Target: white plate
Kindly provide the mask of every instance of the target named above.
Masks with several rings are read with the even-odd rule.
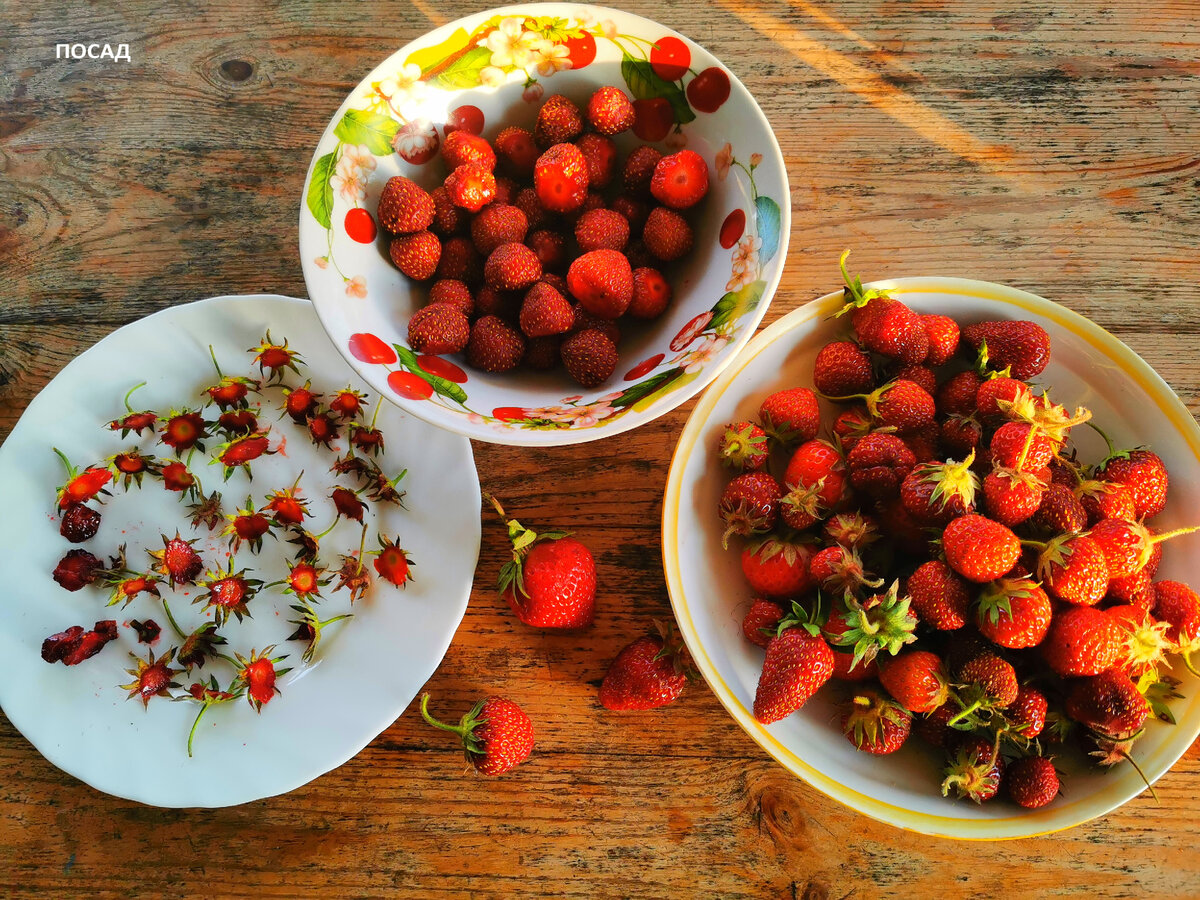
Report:
[[[470,443],[383,403],[379,421],[388,445],[380,463],[391,475],[407,467],[405,505],[369,512],[368,550],[378,530],[398,537],[414,562],[415,580],[402,591],[377,579],[348,622],[328,626],[313,664],[301,664],[302,644],[288,641],[291,595],[265,590],[249,603],[253,618],[223,626],[230,654],[275,644],[293,670],[279,680],[280,693],[257,714],[245,700],[210,708],[198,731],[191,759],[185,742],[197,709],[195,703],[153,698],[146,709],[117,686],[130,681],[131,650],[144,657],[147,648],[124,622],[152,617],[164,630],[153,646],[157,656],[178,643],[157,600],[141,596],[126,608],[109,607],[98,585],[69,594],[50,575],[70,545],[59,535],[53,500],[64,473],[50,446],[59,446],[78,467],[97,462],[130,445],[164,458],[168,450],[148,435],[123,439],[103,425],[123,413],[122,395],[141,380],[149,381],[132,399],[136,409],[199,404],[199,390],[216,380],[207,351],[211,342],[226,374],[249,374],[251,353],[268,327],[302,354],[315,387],[329,391],[361,383],[330,346],[309,302],[276,296],[216,297],[167,309],[118,330],[74,360],[35,398],[0,450],[0,584],[0,704],[13,724],[55,765],[106,793],[164,807],[223,807],[289,791],[346,762],[397,718],[441,661],[466,607],[479,550],[480,496]],[[253,483],[239,470],[222,487],[219,466],[204,467],[198,455],[192,462],[207,490],[220,489],[228,511],[251,491],[258,507],[271,490],[289,487],[303,468],[301,491],[310,501],[312,531],[319,532],[332,520],[330,453],[314,449],[303,429],[270,409],[280,393],[272,389],[261,420],[288,439],[284,452],[255,461]],[[195,537],[175,496],[149,476],[140,491],[111,486],[99,535],[82,545],[103,559],[125,541],[132,569],[150,565],[145,549],[161,547],[160,530]],[[71,668],[40,659],[41,642],[53,632],[116,618],[121,636],[95,657]],[[236,561],[267,573],[266,582],[283,576],[288,544],[267,538],[257,558],[242,547]],[[337,553],[358,550],[360,529],[344,519],[322,542],[322,563],[338,568]],[[202,622],[201,608],[163,583],[162,591],[185,632]],[[347,592],[329,593],[318,609],[323,617],[350,610]],[[204,533],[197,548],[211,567],[217,532]],[[225,687],[232,667],[219,663],[211,666]],[[184,687],[196,679],[178,676]]]
[[[795,310],[758,335],[701,399],[688,421],[673,458],[664,502],[663,555],[669,592],[682,633],[708,683],[737,722],[778,761],[824,793],[874,818],[914,831],[957,838],[984,839],[1024,837],[1070,827],[1110,811],[1142,793],[1145,786],[1132,767],[1123,765],[1106,772],[1084,767],[1071,749],[1059,754],[1055,764],[1066,771],[1063,794],[1041,810],[1025,811],[1002,798],[979,806],[940,797],[936,752],[915,738],[897,753],[883,758],[856,751],[840,732],[831,689],[823,690],[798,713],[768,727],[754,720],[751,710],[764,654],[743,637],[740,624],[751,595],[742,577],[738,553],[721,549],[717,502],[726,480],[715,454],[721,429],[728,423],[755,416],[762,399],[776,389],[812,383],[812,364],[819,349],[850,326],[830,315],[843,304],[840,290]],[[906,278],[877,282],[920,312],[948,314],[965,323],[994,319],[1033,319],[1046,328],[1052,339],[1052,361],[1036,382],[1051,388],[1053,398],[1069,407],[1085,405],[1120,447],[1149,444],[1165,461],[1172,478],[1167,507],[1154,523],[1165,529],[1191,524],[1200,505],[1200,429],[1168,385],[1128,347],[1090,321],[1048,300],[1009,287],[955,278]],[[1151,722],[1133,754],[1151,782],[1164,774],[1200,735],[1200,682],[1178,663],[1170,674],[1182,679],[1185,698],[1172,704],[1177,726]],[[1167,545],[1157,578],[1200,584],[1200,535],[1187,535]],[[1093,462],[1104,456],[1103,443],[1088,428],[1071,434],[1083,460]]]

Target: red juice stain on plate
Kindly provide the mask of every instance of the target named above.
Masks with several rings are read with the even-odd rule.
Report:
[[[280,442],[276,449],[277,454],[286,458],[288,455],[286,451],[287,445],[287,435],[280,435]]]

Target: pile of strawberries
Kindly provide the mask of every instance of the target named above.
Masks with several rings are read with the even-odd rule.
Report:
[[[391,235],[389,251],[393,264],[414,281],[429,282],[428,302],[409,319],[408,340],[415,352],[436,355],[464,352],[470,365],[487,372],[505,372],[521,366],[544,371],[562,364],[576,382],[590,389],[608,380],[618,363],[619,319],[650,320],[662,315],[672,300],[673,288],[664,268],[686,256],[693,248],[693,229],[682,213],[698,204],[709,191],[708,167],[700,155],[687,149],[665,156],[649,144],[636,147],[621,164],[613,137],[633,128],[634,104],[622,90],[611,86],[598,89],[582,111],[567,97],[551,95],[539,109],[534,130],[507,126],[491,142],[462,128],[449,133],[440,150],[449,175],[431,194],[405,176],[392,177],[385,185],[376,211],[380,225]]]
[[[1051,348],[1046,330],[1030,321],[994,321],[962,326],[947,316],[919,314],[884,291],[867,289],[848,275],[842,255],[847,316],[853,335],[825,345],[816,356],[812,390],[797,386],[765,398],[757,422],[731,423],[719,443],[722,461],[736,472],[719,501],[727,539],[740,534],[742,571],[755,596],[743,620],[745,637],[766,650],[754,704],[755,718],[769,724],[792,714],[831,679],[845,686],[841,728],[857,749],[878,755],[894,752],[914,733],[945,755],[942,792],[983,802],[1003,792],[1023,808],[1043,807],[1059,794],[1061,780],[1052,760],[1066,742],[1077,744],[1100,766],[1133,759],[1130,752],[1152,718],[1174,722],[1169,707],[1179,681],[1164,673],[1172,654],[1192,669],[1190,654],[1200,648],[1200,597],[1183,583],[1155,579],[1165,541],[1195,528],[1159,534],[1148,522],[1165,508],[1169,476],[1161,459],[1147,448],[1116,452],[1088,467],[1071,450],[1071,432],[1091,419],[1087,409],[1068,410],[1029,383],[1046,368]],[[835,418],[823,420],[818,396],[839,404]]]
[[[292,600],[289,640],[300,643],[304,662],[312,661],[326,627],[352,617],[347,613],[323,617],[319,607],[334,592],[346,589],[351,605],[368,591],[373,579],[365,560],[371,555],[376,576],[400,588],[409,582],[411,561],[396,539],[378,535],[378,550],[365,551],[368,504],[402,504],[401,477],[386,475],[374,458],[384,450],[384,435],[366,415],[365,396],[349,386],[326,397],[314,391],[311,382],[288,384],[287,372],[298,375],[304,360],[286,342],[274,343],[268,333],[253,352],[259,377],[223,375],[213,354],[218,380],[201,391],[202,405],[161,412],[130,406],[136,386],[125,396],[125,413],[107,424],[107,430],[137,440],[100,463],[78,470],[56,449],[67,469],[67,479],[56,495],[61,535],[74,545],[93,540],[103,519],[99,506],[118,484],[126,492],[156,483],[188,504],[185,524],[197,537],[162,534],[162,549],[147,549],[148,558],[139,565],[122,545],[106,564],[88,549],[73,548],[58,562],[52,577],[67,592],[100,587],[108,606],[125,606],[143,595],[162,610],[171,628],[167,651],[147,649],[145,658],[132,654],[131,682],[120,686],[146,706],[155,696],[195,703],[199,709],[188,740],[189,757],[197,725],[210,707],[244,698],[258,711],[275,696],[284,656],[272,656],[275,645],[243,655],[226,651],[231,621],[253,616],[264,602],[255,600],[265,592]],[[265,419],[270,403],[314,444],[336,455],[330,470],[350,482],[336,485],[327,498],[305,497],[299,475],[291,486],[266,492],[258,509],[252,496],[229,510],[218,491],[205,494],[199,465],[219,468],[226,482],[238,468],[250,474],[253,462],[281,450],[287,437]],[[91,630],[77,624],[44,639],[41,652],[45,662],[76,666],[99,653],[120,634],[116,619],[97,621]],[[237,553],[259,555],[266,537],[284,541],[285,564],[279,578],[268,584],[235,562]],[[336,568],[323,565],[322,538],[343,518],[363,525],[358,552],[341,553]],[[169,590],[201,606],[204,621],[190,632],[180,627],[163,592]],[[154,645],[161,639],[162,627],[152,619],[126,622],[140,643]],[[196,543],[220,528],[210,560]],[[307,521],[322,516],[332,522],[316,535]],[[257,558],[255,567],[262,573],[271,562]],[[228,667],[224,679],[209,667]],[[344,455],[334,443],[345,437]]]

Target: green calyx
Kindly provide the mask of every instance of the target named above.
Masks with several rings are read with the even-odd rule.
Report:
[[[662,649],[654,655],[654,659],[669,659],[676,675],[684,675],[689,681],[697,681],[698,675],[690,656],[673,622],[656,619],[652,621],[662,644]]]
[[[852,648],[853,659],[851,668],[874,659],[881,650],[894,656],[906,645],[916,640],[915,630],[918,620],[910,609],[911,599],[909,595],[898,596],[899,581],[897,578],[884,595],[876,595],[863,604],[850,594],[845,595],[845,620],[849,627],[833,640],[837,645]]]
[[[524,582],[523,564],[526,556],[531,548],[536,544],[544,541],[561,539],[570,536],[570,532],[559,530],[552,530],[539,533],[525,527],[515,519],[508,519],[504,509],[496,498],[485,492],[484,497],[506,522],[509,538],[512,544],[512,559],[502,566],[498,582],[498,588],[501,595],[511,589],[514,595],[529,598]]]
[[[799,601],[793,601],[791,608],[779,622],[775,632],[778,635],[791,628],[801,627],[813,636],[818,636],[828,619],[828,612],[823,610],[822,595],[819,590],[810,610]]]
[[[843,729],[858,748],[868,745],[883,744],[885,736],[885,725],[889,723],[895,726],[902,726],[908,713],[901,705],[885,697],[877,691],[868,690],[853,697],[850,710]]]
[[[741,427],[730,425],[726,430],[721,442],[720,453],[723,462],[736,471],[743,471],[749,462],[766,456],[769,452],[768,439],[766,433],[751,423],[741,423]]]
[[[846,304],[834,316],[839,317],[851,310],[863,307],[873,299],[891,296],[889,292],[881,289],[864,289],[860,277],[856,275],[852,277],[847,270],[846,261],[851,251],[847,248],[840,257],[839,264],[845,286],[843,293],[847,300]]]
[[[935,486],[930,496],[931,508],[935,503],[938,511],[945,511],[948,503],[955,497],[960,499],[965,509],[970,510],[974,508],[976,493],[980,487],[979,477],[971,468],[975,458],[975,452],[973,448],[962,462],[933,463],[922,466],[922,480]]]
[[[476,733],[476,729],[489,720],[481,715],[486,701],[481,700],[462,718],[457,726],[445,724],[432,716],[427,709],[430,695],[427,691],[420,696],[420,711],[423,719],[429,724],[439,729],[453,733],[459,736],[463,743],[465,754],[468,761],[472,762],[485,756],[486,752],[483,743]]]
[[[999,621],[1001,614],[1011,619],[1012,615],[1011,603],[1013,599],[1031,598],[1034,589],[1039,585],[1031,579],[1023,577],[1015,578],[1002,578],[987,584],[981,592],[978,599],[978,612],[981,619],[985,619],[993,625]]]

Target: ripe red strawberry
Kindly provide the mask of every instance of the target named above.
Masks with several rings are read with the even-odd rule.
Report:
[[[1026,521],[1036,513],[1041,505],[1045,489],[1042,483],[1030,472],[997,466],[983,481],[984,508],[990,517],[1004,525],[1012,527]]]
[[[1050,339],[1044,328],[1032,321],[991,321],[968,326],[962,329],[962,338],[977,352],[986,341],[989,366],[997,371],[1008,368],[1015,379],[1027,380],[1041,374],[1050,360]]]
[[[1153,574],[1143,569],[1130,575],[1118,578],[1111,578],[1108,587],[1108,591],[1105,598],[1105,603],[1128,604],[1144,610],[1152,609],[1154,603],[1153,580]]]
[[[857,404],[839,413],[835,419],[832,428],[835,439],[846,453],[850,452],[862,438],[873,431],[873,422],[866,409],[865,405]]]
[[[196,580],[203,570],[203,561],[194,548],[195,540],[190,541],[182,539],[177,531],[174,538],[167,538],[165,534],[161,535],[164,545],[162,550],[148,552],[158,564],[156,571],[167,577],[172,589],[185,585],[195,584]]]
[[[766,433],[756,424],[744,421],[728,425],[723,433],[718,446],[718,455],[722,464],[735,472],[756,471],[764,467],[769,460],[769,450]]]
[[[1040,505],[1029,522],[1034,529],[1048,536],[1054,536],[1065,533],[1082,531],[1087,525],[1087,514],[1083,505],[1068,486],[1052,482],[1044,491]]]
[[[926,463],[935,462],[945,459],[946,455],[942,450],[940,436],[940,428],[936,422],[931,422],[917,429],[905,432],[902,438],[913,453],[918,463]]]
[[[525,342],[523,336],[497,316],[491,315],[484,315],[473,324],[467,346],[467,359],[472,366],[483,371],[494,372],[501,372],[509,370],[520,364],[525,350]]]
[[[463,129],[459,129],[450,133],[442,144],[441,150],[448,170],[453,170],[462,165],[470,163],[476,163],[488,169],[494,169],[496,164],[496,156],[491,146],[486,140]]]
[[[784,477],[784,484],[787,490],[780,504],[780,513],[787,525],[798,530],[806,528],[825,516],[842,501],[846,491],[846,471],[844,459],[834,446],[823,440],[810,439],[801,444],[791,456]],[[790,416],[781,422],[773,417],[768,420],[774,428],[770,433],[790,435],[806,424],[802,418],[794,417],[802,410],[803,401],[793,397],[785,401],[777,394],[765,401],[759,415],[774,409],[777,417]]]
[[[650,186],[657,163],[662,157],[662,153],[656,148],[647,144],[636,148],[627,156],[623,172],[623,183],[627,194],[635,198],[648,198],[650,193]]]
[[[567,288],[587,313],[606,319],[616,319],[626,311],[633,297],[633,274],[628,260],[620,251],[605,249],[583,253],[572,262],[567,274]]]
[[[619,360],[615,344],[599,329],[587,329],[572,334],[563,340],[560,349],[560,355],[563,363],[569,374],[582,386],[590,389],[598,386],[610,378]]]
[[[843,594],[847,591],[856,592],[864,586],[878,588],[884,583],[881,579],[871,577],[865,570],[863,561],[857,550],[846,548],[836,544],[819,551],[811,557],[809,566],[810,576],[815,584],[837,596]]]
[[[587,166],[589,188],[594,191],[607,187],[617,174],[619,162],[617,146],[611,138],[600,134],[590,133],[581,136],[575,143],[583,155]]]
[[[822,636],[807,629],[814,626],[797,625],[792,627],[786,627],[768,643],[762,671],[757,686],[753,709],[754,716],[761,723],[768,724],[781,720],[797,710],[831,677],[833,669],[833,653]]]
[[[522,297],[521,293],[517,291],[499,291],[485,285],[478,290],[476,297],[476,312],[479,317],[488,316],[496,316],[508,321],[515,319],[519,313],[519,308]]]
[[[894,699],[912,713],[927,713],[942,707],[949,698],[949,685],[942,660],[934,653],[923,650],[906,650],[891,658],[879,657],[879,678],[882,685]]]
[[[460,352],[466,347],[471,331],[468,319],[460,310],[447,304],[435,303],[416,310],[408,322],[408,341],[413,350],[420,354],[440,355]]]
[[[937,383],[936,376],[933,370],[923,365],[908,365],[892,369],[892,373],[889,380],[906,380],[914,383],[932,397],[937,392]]]
[[[654,319],[663,314],[669,306],[673,296],[673,291],[670,284],[660,271],[651,267],[643,266],[633,269],[633,294],[626,312],[635,318],[642,319]]]
[[[1178,529],[1157,535],[1141,523],[1117,519],[1105,519],[1096,523],[1088,532],[1088,536],[1103,552],[1110,578],[1120,578],[1138,572],[1149,563],[1155,546],[1168,539],[1199,530],[1195,528]]]
[[[427,228],[445,239],[466,231],[468,223],[468,216],[466,211],[454,204],[443,184],[436,187],[430,194],[434,207],[434,212],[432,221]]]
[[[764,429],[772,439],[786,446],[810,441],[815,437],[820,427],[820,412],[816,396],[809,388],[795,387],[771,393],[761,404],[759,410],[759,419]]]
[[[990,741],[977,736],[965,736],[956,742],[950,755],[942,786],[943,796],[948,796],[952,789],[959,799],[969,799],[978,804],[992,799],[998,793],[1004,773],[1004,761]]]
[[[893,428],[903,433],[916,430],[934,421],[936,407],[933,397],[916,383],[903,379],[896,379],[868,394],[856,394],[833,399],[863,399],[870,415],[882,425]]]
[[[1001,578],[986,585],[980,594],[975,612],[975,620],[981,634],[999,646],[1016,649],[1036,646],[1042,641],[1051,623],[1052,609],[1048,596],[1036,582],[1024,576]]]
[[[636,235],[640,234],[650,210],[649,204],[643,201],[623,194],[613,199],[609,208],[622,215],[629,222],[631,234]]]
[[[785,611],[779,604],[763,598],[754,598],[742,622],[743,633],[747,640],[756,645],[765,649],[773,636],[777,633],[779,621],[784,617]]]
[[[562,271],[567,261],[567,250],[565,238],[559,233],[543,229],[539,229],[529,234],[526,240],[526,244],[537,256],[542,267],[543,273],[542,279],[546,281],[551,271]],[[566,291],[564,285],[560,292]]]
[[[455,168],[446,178],[443,185],[451,202],[456,206],[471,212],[476,212],[496,198],[497,188],[495,176],[488,167],[475,163],[468,163]]]
[[[902,440],[891,434],[873,432],[860,439],[849,452],[847,456],[849,479],[854,488],[880,500],[897,496],[902,483],[916,464],[915,455]]]
[[[1016,563],[1020,552],[1020,541],[1008,527],[977,514],[969,514],[952,520],[943,531],[942,540],[946,560],[950,567],[970,581],[982,583],[994,580],[1008,573]]]
[[[681,258],[691,251],[694,240],[692,228],[678,212],[659,206],[650,211],[643,226],[642,239],[646,248],[656,259],[668,262]]]
[[[74,503],[62,511],[59,533],[71,543],[81,543],[94,537],[98,530],[102,518],[100,512],[89,507],[82,503]]]
[[[707,196],[709,184],[708,168],[703,158],[693,151],[685,149],[663,157],[656,163],[650,186],[651,193],[656,200],[668,207],[675,209],[688,209]]]
[[[1088,526],[1107,518],[1134,521],[1137,517],[1137,506],[1132,493],[1126,485],[1093,479],[1073,482],[1072,487],[1086,513]]]
[[[483,259],[475,249],[473,243],[464,237],[451,237],[443,245],[441,256],[435,275],[437,279],[452,279],[464,282],[469,288],[476,289],[482,283],[483,273]]]
[[[978,390],[984,380],[974,370],[966,370],[952,376],[938,386],[935,396],[938,413],[944,416],[970,416],[976,412],[977,405],[976,400]]]
[[[979,450],[982,437],[982,426],[972,417],[952,415],[941,422],[938,435],[944,452],[952,458],[959,459],[975,453]]]
[[[1150,714],[1150,705],[1128,676],[1116,671],[1107,671],[1074,682],[1067,697],[1066,710],[1069,716],[1104,737],[1114,740],[1125,740],[1134,736],[1141,730]]]
[[[543,148],[575,140],[583,131],[584,124],[580,109],[571,101],[563,95],[552,95],[545,100],[537,115],[534,132],[534,139],[538,146]]]
[[[434,202],[428,193],[412,180],[402,176],[392,176],[385,184],[381,193],[376,216],[381,227],[393,234],[407,234],[419,232],[429,228],[433,221],[434,213]]]
[[[374,552],[376,556],[373,565],[378,575],[395,586],[402,588],[412,579],[411,569],[413,564],[406,551],[399,546],[397,538],[386,538],[381,534],[378,538],[380,549]]]
[[[1152,518],[1161,512],[1165,504],[1169,483],[1168,473],[1160,457],[1151,451],[1139,448],[1122,455],[1111,456],[1098,473],[1098,477],[1106,481],[1126,486],[1133,495],[1136,517],[1140,519]]]
[[[428,711],[429,693],[423,693],[420,702],[421,713],[426,722],[436,727],[459,735],[463,742],[467,760],[481,774],[489,776],[501,775],[525,761],[532,751],[534,744],[534,729],[531,721],[515,702],[501,697],[490,697],[477,703],[470,712],[465,715],[457,726],[446,725],[433,718]]]
[[[995,466],[1017,469],[1029,472],[1048,466],[1054,451],[1053,442],[1043,433],[1029,424],[1011,422],[1003,425],[995,432],[989,445],[992,461]]]
[[[979,707],[994,708],[1005,708],[1017,700],[1019,686],[1014,666],[994,653],[986,652],[968,660],[959,670],[957,679],[964,684],[960,689],[960,701],[964,708],[955,718],[965,717]]]
[[[430,288],[428,300],[428,305],[442,303],[457,309],[468,317],[473,315],[475,310],[475,304],[473,296],[465,282],[455,279],[439,279]]]
[[[768,598],[787,599],[801,596],[814,586],[810,571],[810,562],[813,551],[810,545],[797,540],[776,536],[770,536],[747,543],[742,551],[741,562],[743,574],[748,584],[754,592]]]
[[[840,265],[846,286],[844,292],[847,303],[836,315],[852,314],[852,324],[861,343],[869,349],[899,361],[902,366],[921,363],[928,355],[929,339],[920,316],[903,303],[894,299],[884,291],[875,289],[865,290],[859,277],[850,278],[845,263],[849,250],[842,254]]]
[[[878,522],[873,518],[860,512],[850,512],[835,515],[829,518],[825,524],[822,535],[828,540],[849,548],[862,549],[879,540],[880,531]]]
[[[1021,686],[1013,703],[1001,710],[1004,719],[1017,734],[1028,739],[1036,738],[1043,731],[1046,721],[1048,706],[1046,698],[1039,690],[1026,686]]]
[[[669,704],[678,698],[690,677],[694,675],[688,655],[672,623],[654,622],[658,633],[640,637],[623,648],[610,665],[599,688],[599,703],[607,709],[616,711],[653,709]]]
[[[87,502],[102,493],[106,494],[105,487],[112,479],[112,474],[107,468],[90,466],[81,472],[72,465],[64,454],[56,448],[53,448],[67,470],[67,482],[57,490],[58,507],[62,509]]]
[[[813,381],[816,390],[827,396],[839,396],[865,394],[874,390],[876,386],[875,378],[870,359],[857,345],[849,341],[834,341],[824,345],[817,355],[814,365]]]
[[[778,518],[780,500],[784,492],[778,482],[768,473],[759,471],[746,473],[735,477],[726,487],[719,502],[718,511],[725,528],[722,540],[723,546],[727,548],[729,538],[734,535],[745,537],[772,531]]]
[[[878,666],[875,658],[868,661],[860,660],[856,662],[854,653],[833,649],[834,667],[832,678],[842,681],[855,682],[874,680],[878,679]]]
[[[911,608],[922,622],[938,630],[954,630],[964,627],[971,597],[968,584],[941,560],[931,560],[919,566],[907,580],[906,588],[911,600]]]
[[[626,131],[633,127],[635,116],[633,104],[629,97],[620,89],[612,86],[603,86],[592,95],[587,106],[587,120],[598,133],[605,135],[615,135]]]
[[[924,362],[926,366],[936,367],[948,362],[957,351],[960,337],[959,325],[952,318],[942,315],[921,315],[920,318],[929,339],[929,350]]]
[[[1059,776],[1051,760],[1041,756],[1033,756],[1015,760],[1008,765],[1004,778],[1004,782],[1010,799],[1021,807],[1028,809],[1036,809],[1046,806],[1057,797],[1061,789]]]
[[[543,153],[536,162],[534,173],[534,186],[538,200],[545,209],[553,212],[568,213],[581,207],[588,195],[589,179],[587,163],[582,152],[572,144],[556,143]]]
[[[843,732],[855,747],[862,751],[878,755],[885,755],[896,751],[903,745],[911,733],[912,715],[900,705],[888,699],[879,692],[868,689],[854,696],[848,712],[842,716],[841,725]]]
[[[1178,649],[1188,667],[1193,668],[1189,656],[1200,647],[1200,597],[1186,585],[1176,581],[1163,580],[1154,584],[1154,599],[1153,614],[1159,620],[1169,624],[1166,636]]]
[[[441,252],[441,243],[437,236],[428,230],[415,233],[397,236],[389,244],[389,255],[392,261],[401,272],[416,281],[422,281],[433,277],[437,270]]]
[[[970,455],[961,462],[923,463],[913,468],[904,479],[900,487],[900,498],[906,510],[916,519],[922,522],[944,526],[952,519],[974,511],[976,494],[979,487],[979,477],[970,469],[974,456]]]
[[[1058,674],[1065,677],[1097,675],[1113,666],[1119,658],[1121,650],[1121,629],[1113,619],[1102,611],[1087,606],[1074,606],[1061,609],[1053,616],[1050,627],[1040,646],[1040,651],[1047,664]]]
[[[595,209],[584,213],[576,223],[574,231],[579,249],[585,253],[590,251],[603,249],[621,251],[629,240],[629,223],[622,215],[609,209]]]
[[[55,582],[65,589],[72,592],[77,591],[95,582],[103,568],[101,561],[90,552],[80,549],[74,549],[67,552],[54,569],[52,576]]]
[[[506,127],[496,137],[493,144],[500,169],[515,176],[527,178],[531,176],[537,159],[541,152],[534,141],[534,135],[526,129],[516,127]]]
[[[548,284],[539,282],[529,288],[522,303],[519,319],[521,331],[528,337],[542,337],[566,333],[574,325],[574,311],[564,296]]]
[[[575,629],[589,626],[593,622],[596,590],[596,572],[594,560],[588,548],[564,531],[552,530],[539,534],[524,527],[517,520],[507,520],[508,534],[513,545],[512,558],[501,570],[498,586],[501,594],[521,622],[532,627],[547,629]],[[503,519],[506,514],[494,497],[489,500]]]
[[[1104,611],[1116,621],[1122,632],[1122,652],[1114,668],[1137,680],[1152,669],[1156,670],[1166,664],[1165,654],[1174,651],[1175,646],[1168,638],[1169,623],[1157,621],[1147,608],[1130,605],[1110,606]]]
[[[1037,564],[1037,576],[1043,583],[1047,591],[1058,599],[1077,605],[1093,606],[1100,602],[1107,590],[1109,575],[1103,552],[1086,534],[1068,534],[1057,537],[1045,544],[1027,543],[1039,549]]]
[[[528,222],[524,213],[518,207],[498,202],[493,202],[482,209],[471,219],[470,229],[472,240],[479,253],[486,257],[502,244],[524,242],[528,229]]]
[[[1015,378],[1001,376],[986,379],[980,383],[976,393],[975,410],[978,416],[985,420],[1002,420],[1011,418],[1010,413],[1014,405],[1022,405],[1032,402],[1032,395],[1027,385]]]
[[[529,248],[520,243],[510,242],[499,246],[488,256],[484,269],[484,277],[487,285],[496,290],[524,290],[531,286],[541,278],[542,272],[540,261],[535,253]]]

